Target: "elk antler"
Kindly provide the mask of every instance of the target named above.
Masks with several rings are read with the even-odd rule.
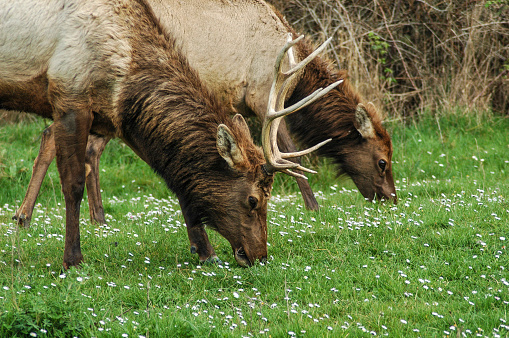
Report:
[[[344,80],[340,80],[324,88],[319,88],[315,92],[289,107],[284,108],[285,99],[293,80],[306,65],[322,51],[332,38],[330,38],[306,58],[297,64],[296,64],[292,53],[288,53],[290,68],[286,73],[281,70],[283,60],[287,52],[299,41],[303,38],[303,35],[292,41],[292,34],[288,34],[287,42],[276,59],[273,84],[270,91],[268,105],[264,120],[262,131],[262,147],[266,161],[265,170],[271,174],[277,171],[281,171],[289,175],[306,179],[308,178],[303,175],[292,171],[289,169],[296,169],[311,173],[317,172],[285,159],[302,156],[309,153],[317,149],[331,140],[331,139],[326,140],[312,147],[305,150],[291,153],[281,153],[277,145],[277,131],[282,118],[304,107],[320,98],[342,82]]]

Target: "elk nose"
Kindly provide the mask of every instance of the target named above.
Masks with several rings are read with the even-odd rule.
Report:
[[[376,193],[375,197],[373,200],[376,198],[376,200],[383,202],[385,202],[389,201],[395,203],[393,204],[397,204],[397,197],[395,193],[388,193],[382,192],[380,193]]]
[[[243,267],[249,267],[252,265],[244,250],[244,248],[239,248],[234,252],[234,256],[238,264]]]
[[[391,196],[393,200],[393,203],[396,205],[398,201],[397,196],[395,193],[391,193]]]
[[[384,196],[384,200],[390,201],[394,203],[395,204],[397,204],[397,198],[396,193],[389,193],[385,198]]]
[[[267,263],[267,257],[265,256],[261,258],[260,257],[260,262],[264,264]]]

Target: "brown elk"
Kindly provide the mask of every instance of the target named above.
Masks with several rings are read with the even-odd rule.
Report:
[[[63,2],[55,1],[42,4],[35,1],[10,2],[0,10],[0,108],[25,110],[54,120],[52,129],[58,167],[66,208],[66,232],[63,264],[66,269],[80,264],[83,258],[80,245],[79,214],[86,178],[85,156],[90,132],[104,138],[119,137],[159,174],[178,198],[186,223],[192,252],[198,253],[201,262],[218,260],[204,229],[205,224],[216,230],[230,242],[236,260],[242,266],[250,266],[258,259],[264,260],[267,255],[267,235],[266,222],[267,202],[271,191],[274,171],[289,171],[296,166],[285,162],[293,154],[282,154],[275,149],[261,150],[253,144],[247,125],[241,115],[232,116],[206,88],[177,47],[174,39],[160,26],[151,9],[144,0],[79,0]],[[269,110],[268,118],[264,125],[265,132],[274,135],[282,113],[273,111],[273,107],[282,107],[286,92],[285,73],[278,72],[271,95],[275,99]],[[295,105],[295,110],[327,93],[330,87]],[[298,75],[303,63],[296,65],[290,62],[292,78]],[[279,59],[281,63],[292,43],[288,42]],[[266,163],[264,153],[270,161]]]
[[[289,33],[296,37],[296,33],[277,10],[263,0],[216,1],[212,0],[148,0],[160,20],[174,35],[193,68],[197,70],[202,80],[227,104],[231,104],[239,112],[246,116],[254,113],[261,121],[264,117],[272,75],[271,69],[267,66],[279,51],[279,46]],[[323,57],[317,57],[305,68],[302,76],[296,79],[288,91],[287,104],[295,103],[319,88],[325,87],[339,79],[346,80],[323,99],[296,112],[286,119],[291,134],[296,141],[307,147],[331,137],[332,141],[320,148],[319,155],[330,158],[338,165],[339,173],[345,173],[351,178],[366,199],[397,200],[392,171],[392,143],[389,135],[382,125],[382,118],[373,105],[363,100],[348,80],[346,71],[335,68],[330,61]],[[304,197],[308,209],[318,209],[318,205],[307,181],[298,177],[298,182]],[[283,122],[278,131],[278,144],[283,151],[292,151],[296,149]],[[302,60],[312,52],[312,42],[302,39],[297,45],[292,56],[297,60]]]
[[[296,34],[280,13],[262,0],[238,0],[233,3],[208,0],[189,0],[184,2],[175,0],[146,0],[153,8],[161,23],[170,31],[181,46],[192,67],[198,71],[200,77],[223,103],[246,116],[253,114],[263,121],[272,79],[272,67],[266,66],[272,63],[288,33]],[[329,93],[326,99],[302,109],[288,117],[289,133],[284,120],[278,131],[278,142],[283,151],[292,151],[296,149],[289,135],[304,145],[309,146],[327,138],[333,138],[332,142],[322,147],[318,154],[332,159],[338,166],[338,173],[350,176],[364,197],[370,200],[375,198],[396,201],[396,192],[392,175],[392,141],[381,123],[381,117],[373,105],[365,102],[348,81],[346,71],[335,69],[325,57],[316,57],[300,77],[296,79],[288,91],[288,103],[296,102],[318,88],[325,86],[340,78],[345,80],[339,87]],[[89,159],[87,163],[87,189],[92,220],[101,223],[105,222],[99,187],[98,167],[100,154],[108,139],[95,138],[89,141]],[[38,191],[47,167],[51,161],[52,149],[41,147],[40,160],[34,168],[34,176],[24,200],[15,217],[21,225],[28,225]],[[298,177],[298,181],[307,209],[318,210],[318,204],[306,179]],[[308,55],[312,49],[310,41],[302,40],[297,45],[293,57],[299,60]],[[48,130],[47,134],[50,138],[52,133]]]

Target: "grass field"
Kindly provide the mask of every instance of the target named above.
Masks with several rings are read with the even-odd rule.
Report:
[[[110,142],[101,161],[101,180],[108,225],[98,226],[89,223],[86,199],[82,204],[81,241],[86,263],[81,268],[62,272],[64,225],[63,199],[54,163],[44,182],[30,229],[17,229],[11,218],[22,199],[27,186],[44,122],[0,126],[0,336],[158,337],[167,336],[303,337],[334,336],[364,337],[371,336],[413,337],[505,337],[509,335],[509,118],[474,116],[451,113],[440,116],[424,116],[417,122],[405,126],[400,122],[387,122],[394,144],[394,169],[399,202],[396,206],[366,202],[350,181],[336,178],[332,166],[326,162],[310,163],[320,172],[309,179],[322,207],[320,212],[306,212],[293,180],[282,175],[277,176],[269,209],[269,258],[266,264],[243,269],[236,264],[227,241],[213,232],[209,237],[224,264],[199,266],[198,257],[190,253],[185,225],[177,201],[150,169],[120,142]]]

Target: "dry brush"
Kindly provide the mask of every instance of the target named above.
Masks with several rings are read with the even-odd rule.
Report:
[[[272,0],[275,7],[282,11],[290,23],[303,33],[310,34],[318,42],[332,36],[334,45],[329,50],[329,55],[340,67],[348,70],[351,78],[366,96],[374,101],[394,117],[409,117],[420,111],[441,108],[450,109],[458,106],[470,111],[491,109],[503,114],[509,114],[509,0],[482,1],[468,0],[464,1],[442,0],[340,0]]]

